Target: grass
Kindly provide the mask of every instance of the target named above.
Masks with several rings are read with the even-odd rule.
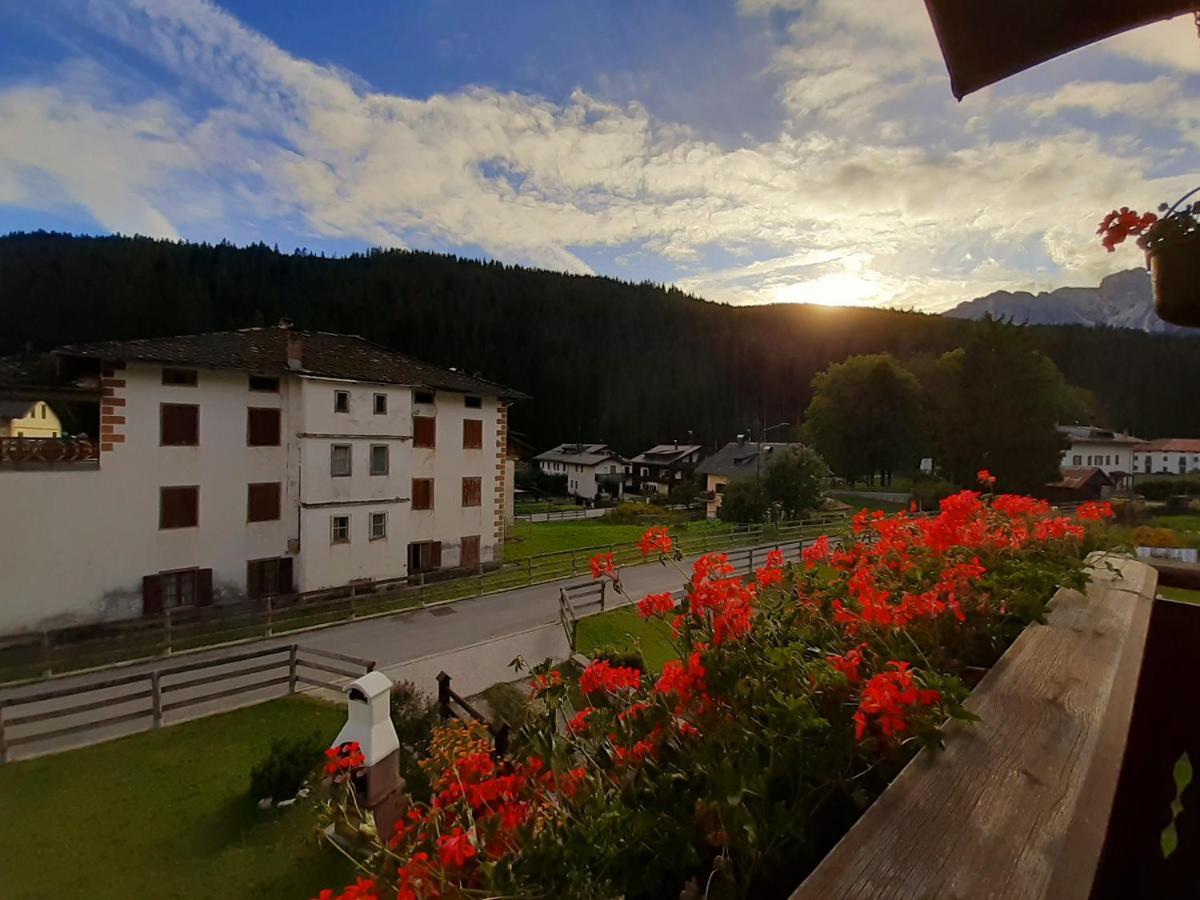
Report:
[[[1172,600],[1196,604],[1200,604],[1200,590],[1196,590],[1172,587],[1160,587],[1158,591],[1161,596]]]
[[[878,509],[888,513],[906,511],[909,507],[908,503],[901,503],[879,499],[868,499],[860,496],[847,494],[841,492],[833,491],[828,493],[829,497],[844,503],[855,509],[868,508],[873,510]]]
[[[504,555],[506,561],[523,560],[529,556],[609,545],[632,545],[645,533],[647,526],[643,524],[611,524],[598,519],[560,522],[514,522],[512,539],[505,542]],[[730,526],[720,522],[688,521],[671,526],[672,534],[700,535],[705,532],[716,533],[730,530]]]
[[[1157,516],[1153,519],[1152,524],[1157,527],[1167,527],[1178,531],[1193,532],[1200,532],[1200,515],[1179,515]]]
[[[677,658],[677,654],[670,642],[670,626],[658,619],[643,620],[633,607],[624,607],[581,619],[578,624],[577,639],[577,650],[587,657],[598,647],[632,648],[638,646],[650,671],[659,672],[666,661]]]
[[[278,811],[260,811],[248,794],[248,773],[274,738],[301,736],[316,730],[331,740],[346,717],[341,709],[302,698],[280,700],[59,754],[0,766],[0,846],[4,846],[3,895],[8,900],[87,897],[99,900],[138,897],[306,898],[326,886],[339,886],[352,879],[348,863],[313,841],[314,813],[302,804]]]
[[[514,514],[519,515],[574,510],[579,508],[576,503],[565,501],[558,502],[548,501],[531,501],[514,504]]]

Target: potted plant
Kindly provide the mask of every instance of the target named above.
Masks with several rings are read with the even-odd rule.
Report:
[[[1163,321],[1190,327],[1200,327],[1200,201],[1188,203],[1189,199],[1200,192],[1200,186],[1184,195],[1170,207],[1163,203],[1160,207],[1161,217],[1153,213],[1140,214],[1126,207],[1110,212],[1100,224],[1098,231],[1104,247],[1111,252],[1130,235],[1138,235],[1137,243],[1146,253],[1154,290],[1156,309]]]

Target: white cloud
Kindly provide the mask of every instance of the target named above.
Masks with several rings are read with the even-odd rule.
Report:
[[[1171,74],[1133,84],[1075,82],[1052,94],[1022,97],[1001,107],[1042,125],[1037,137],[1020,132],[989,140],[992,109],[984,99],[967,109],[953,104],[924,10],[910,1],[797,0],[784,5],[798,13],[771,63],[787,118],[773,139],[728,149],[700,139],[684,124],[659,121],[640,104],[613,104],[578,90],[563,102],[481,88],[417,99],[378,92],[343,71],[294,57],[203,0],[94,0],[88,8],[95,27],[169,70],[185,90],[152,93],[94,65],[0,92],[0,202],[45,208],[81,204],[109,229],[173,235],[232,221],[295,222],[314,236],[395,245],[428,242],[480,246],[496,257],[585,272],[579,248],[635,246],[678,264],[682,286],[730,303],[811,300],[939,308],[998,288],[1050,287],[1053,277],[1094,280],[1115,266],[1094,241],[1095,222],[1110,206],[1178,195],[1188,179],[1154,174],[1168,154],[1055,122],[1061,110],[1083,108],[1103,117],[1177,95],[1181,82]],[[717,269],[704,266],[705,249],[757,256]],[[931,82],[945,90],[933,107],[904,109]],[[177,98],[210,97],[202,112]],[[43,181],[55,185],[53,195],[30,192]],[[745,12],[780,3],[742,2]]]

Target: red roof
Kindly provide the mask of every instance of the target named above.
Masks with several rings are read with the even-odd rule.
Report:
[[[1135,448],[1137,452],[1176,452],[1200,454],[1200,439],[1175,439],[1168,438],[1155,440],[1142,444]]]
[[[1062,477],[1060,481],[1053,483],[1049,486],[1066,488],[1074,490],[1090,484],[1113,485],[1112,479],[1099,468],[1094,467],[1086,468],[1062,468],[1061,473]]]

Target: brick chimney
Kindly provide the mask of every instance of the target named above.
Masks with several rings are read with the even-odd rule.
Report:
[[[300,333],[289,331],[287,341],[287,364],[289,369],[294,370],[299,370],[303,368],[303,361],[304,335]]]

